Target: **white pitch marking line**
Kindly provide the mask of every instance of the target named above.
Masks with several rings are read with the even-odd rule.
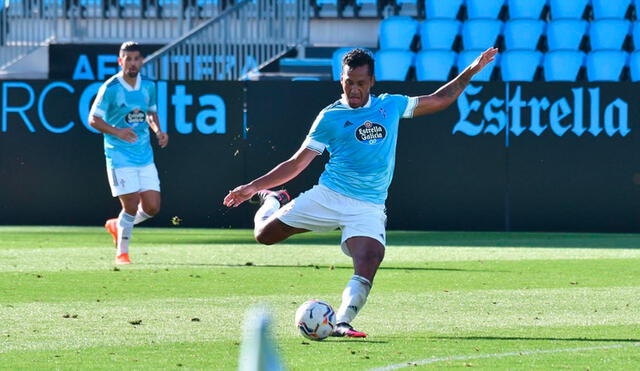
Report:
[[[596,350],[614,349],[632,347],[639,347],[640,343],[633,343],[629,344],[622,344],[574,348],[553,349],[545,350],[535,350],[511,352],[479,355],[461,356],[439,357],[430,358],[421,360],[402,363],[371,369],[368,371],[389,371],[414,366],[431,364],[439,362],[452,361],[460,361],[477,359],[496,358],[515,356],[557,353],[568,352],[576,352]]]

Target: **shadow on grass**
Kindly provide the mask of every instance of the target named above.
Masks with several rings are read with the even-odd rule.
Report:
[[[485,336],[470,336],[466,337],[450,336],[438,336],[429,338],[443,340],[497,340],[501,341],[505,340],[526,341],[565,341],[588,342],[626,342],[633,343],[640,342],[640,339],[626,338],[627,339],[599,338],[577,337],[570,337],[566,338],[560,337],[519,337]]]
[[[326,339],[325,342],[330,343],[336,343],[336,342],[340,343],[361,344],[359,343],[370,344],[388,344],[388,341],[379,340],[375,340],[355,339],[343,339],[329,338],[331,339]]]
[[[251,263],[239,264],[203,263],[162,263],[155,262],[151,263],[137,263],[137,265],[144,266],[163,266],[186,267],[201,267],[224,268],[243,268],[247,267],[258,268],[308,268],[320,270],[320,269],[327,270],[332,268],[328,265],[315,265],[311,264],[305,265],[291,265],[269,264],[255,264]],[[417,271],[436,271],[459,272],[497,272],[493,270],[477,270],[452,268],[412,267],[380,266],[379,270]],[[333,269],[347,270],[353,270],[353,266],[333,266]]]
[[[541,248],[594,248],[619,249],[640,248],[640,235],[634,234],[561,233],[500,232],[432,232],[410,231],[389,231],[387,235],[388,248],[396,246],[445,247],[518,247]],[[212,231],[212,235],[201,234],[197,236],[176,234],[169,238],[161,234],[143,237],[144,243],[172,244],[179,245],[187,244],[216,245],[257,245],[250,230],[246,232],[246,237],[237,235],[237,231],[232,235],[226,236],[218,230]],[[338,246],[340,242],[340,232],[331,232],[329,233],[307,233],[293,236],[287,240],[276,245],[323,245]]]

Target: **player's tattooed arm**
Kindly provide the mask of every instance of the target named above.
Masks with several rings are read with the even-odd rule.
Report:
[[[418,102],[413,113],[413,117],[437,112],[446,108],[454,102],[464,90],[474,75],[479,72],[489,63],[493,61],[498,51],[496,48],[489,48],[481,54],[461,73],[455,78],[440,88],[432,94],[418,97]]]

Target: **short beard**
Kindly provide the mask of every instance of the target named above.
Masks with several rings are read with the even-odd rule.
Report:
[[[127,72],[127,76],[130,78],[136,78],[139,72]]]

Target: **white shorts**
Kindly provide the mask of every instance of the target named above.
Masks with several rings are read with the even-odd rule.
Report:
[[[111,168],[107,168],[107,173],[113,198],[121,195],[152,190],[160,192],[160,184],[157,170],[154,163],[141,167],[126,167],[114,169]]]
[[[346,245],[346,240],[352,237],[369,237],[379,241],[384,247],[386,236],[385,230],[386,222],[385,206],[355,199],[341,194],[321,185],[317,185],[303,193],[275,213],[275,217],[289,226],[320,232],[331,231],[340,228],[342,232],[341,245],[342,250],[346,255],[351,256]]]

